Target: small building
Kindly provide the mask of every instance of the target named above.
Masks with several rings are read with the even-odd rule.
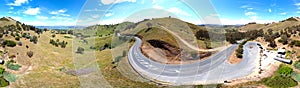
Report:
[[[277,52],[277,57],[284,58],[285,58],[286,50],[285,48],[281,48],[283,49],[278,49]]]
[[[2,59],[0,59],[0,64],[3,65],[5,61]]]
[[[282,58],[278,57],[274,57],[275,60],[285,63],[290,64],[292,64],[292,60]]]

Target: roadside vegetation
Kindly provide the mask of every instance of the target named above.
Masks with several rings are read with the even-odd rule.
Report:
[[[262,79],[261,82],[267,86],[274,88],[284,88],[297,86],[298,84],[292,77],[292,73],[294,73],[293,69],[287,65],[283,65],[284,64],[280,65],[280,66],[276,72],[273,76]]]

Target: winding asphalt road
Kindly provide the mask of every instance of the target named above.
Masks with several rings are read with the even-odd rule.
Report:
[[[227,63],[227,60],[233,52],[238,45],[232,45],[222,51],[217,53],[209,58],[203,61],[189,64],[182,64],[178,65],[172,64],[164,64],[156,62],[144,56],[141,52],[140,47],[142,43],[141,39],[135,37],[136,41],[134,45],[130,49],[128,56],[128,60],[131,65],[139,74],[148,79],[171,85],[190,85],[203,84],[222,83],[226,80],[229,80],[249,75],[253,72],[257,65],[256,61],[257,61],[259,53],[259,49],[255,42],[249,42],[244,45],[244,58],[240,63],[232,65]],[[252,48],[248,47],[252,46]]]

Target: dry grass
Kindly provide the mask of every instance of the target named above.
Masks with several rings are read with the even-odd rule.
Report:
[[[22,72],[15,74],[20,78],[17,81],[11,84],[10,87],[20,87],[25,88],[32,87],[36,88],[37,87],[59,87],[63,88],[76,87],[80,87],[80,82],[78,76],[69,75],[59,70],[59,69],[64,68],[69,69],[73,69],[76,67],[85,67],[89,66],[94,63],[98,64],[100,73],[105,78],[100,80],[101,83],[109,84],[115,87],[129,87],[133,88],[150,87],[155,87],[155,84],[150,84],[139,76],[130,66],[125,58],[119,64],[119,71],[117,68],[113,68],[114,65],[110,62],[114,61],[111,54],[111,50],[97,51],[93,51],[87,48],[95,42],[88,42],[91,44],[85,45],[86,50],[86,54],[94,54],[89,56],[96,58],[94,61],[84,60],[80,60],[85,64],[74,66],[73,61],[73,57],[72,52],[74,52],[72,45],[74,40],[70,38],[64,38],[65,35],[57,34],[54,40],[59,39],[62,41],[67,41],[68,43],[66,48],[60,48],[54,46],[48,43],[52,37],[50,32],[46,32],[41,35],[39,39],[38,44],[34,44],[23,38],[20,40],[23,44],[23,46],[17,46],[13,48],[7,48],[10,55],[17,55],[17,62],[24,67],[29,67],[29,69]],[[34,53],[33,57],[29,58],[26,54],[27,51],[33,51]],[[138,80],[143,80],[146,82],[141,82],[130,80],[134,77],[139,78]],[[103,40],[95,38],[101,41],[96,43],[105,43],[108,38]],[[130,74],[130,76],[126,76],[122,75],[126,72]],[[14,40],[13,37],[4,37],[4,38]],[[95,39],[94,38],[89,38],[87,40],[91,41]],[[86,57],[86,56],[80,54],[75,56],[81,56]],[[29,45],[29,50],[24,46]],[[78,44],[79,46],[85,44]],[[32,31],[31,34],[35,34]]]
[[[16,82],[11,85],[13,87],[46,87],[44,86],[53,87],[78,87],[79,85],[78,77],[65,74],[65,73],[58,70],[59,69],[63,67],[68,68],[74,68],[73,64],[72,53],[72,39],[67,39],[62,36],[64,35],[55,35],[57,36],[53,39],[60,39],[61,42],[63,40],[68,42],[68,44],[66,48],[59,48],[49,44],[49,42],[51,38],[51,34],[50,32],[46,32],[41,35],[39,39],[38,44],[34,44],[23,38],[22,37],[21,41],[23,44],[23,46],[18,46],[14,48],[8,48],[10,54],[14,54],[19,53],[19,55],[17,55],[17,63],[19,63],[23,66],[31,66],[32,68],[21,74],[16,74],[20,76],[20,77]],[[29,58],[26,53],[28,51],[33,51],[34,53],[33,57]],[[28,49],[24,46],[28,45],[30,49]],[[31,34],[35,34],[32,31]]]

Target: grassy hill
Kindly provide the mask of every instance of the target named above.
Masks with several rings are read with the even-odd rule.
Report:
[[[3,27],[9,25],[16,25],[16,20],[15,20],[10,17],[3,17],[1,18],[0,19],[0,27]]]
[[[288,28],[294,26],[300,25],[300,20],[299,20],[300,18],[296,17],[293,17],[289,18],[285,20],[279,22],[275,22],[266,24],[262,24],[254,23],[247,24],[237,29],[241,30],[239,31],[244,31],[257,30],[262,29],[266,32],[268,29],[272,29],[274,31],[280,31],[280,30]]]

